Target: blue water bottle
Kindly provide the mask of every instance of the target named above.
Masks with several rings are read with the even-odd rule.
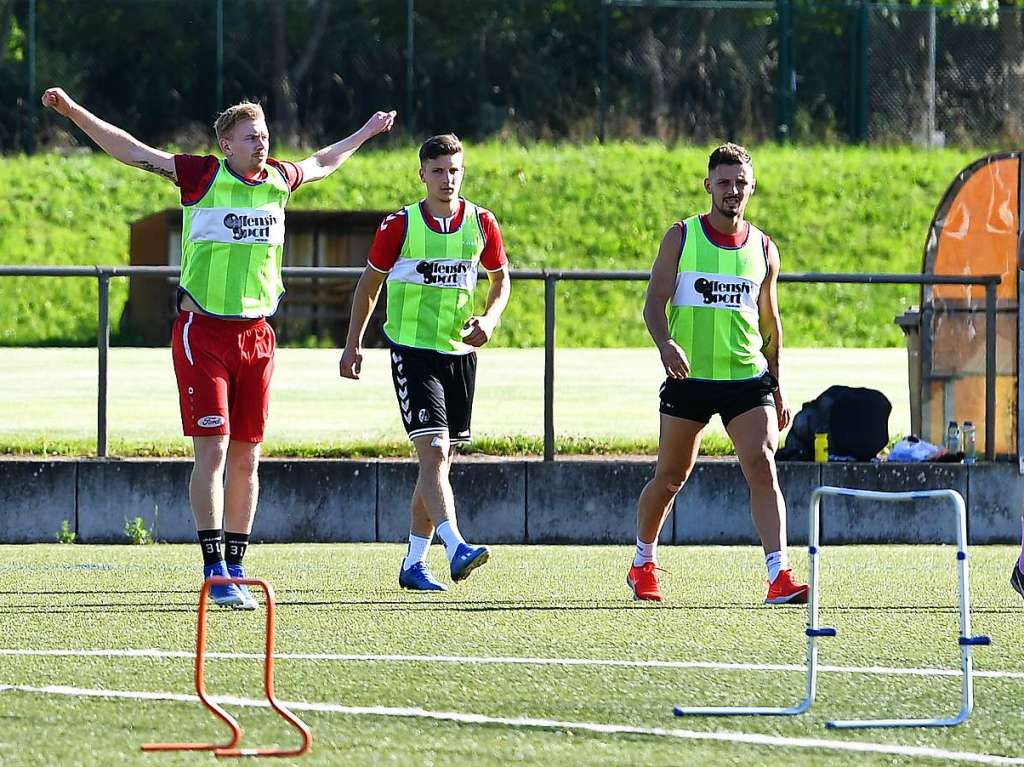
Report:
[[[948,425],[946,433],[945,446],[948,454],[955,454],[961,452],[961,438],[959,426],[955,420],[951,420]]]

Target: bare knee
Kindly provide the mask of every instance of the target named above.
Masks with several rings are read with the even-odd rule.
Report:
[[[752,491],[769,491],[777,485],[777,475],[773,451],[765,448],[758,454],[745,462],[744,471],[746,477]]]
[[[223,472],[228,452],[228,440],[215,438],[197,438],[194,442],[194,473],[207,476],[217,475]]]
[[[448,471],[450,464],[450,457],[447,448],[439,446],[419,450],[419,464],[421,473],[431,475],[442,474]]]
[[[652,480],[656,487],[663,493],[674,497],[681,490],[691,472],[682,470],[671,470],[673,471],[657,472],[653,480]]]
[[[259,458],[259,444],[233,443],[227,453],[227,464],[228,470],[233,476],[252,477],[257,475]]]

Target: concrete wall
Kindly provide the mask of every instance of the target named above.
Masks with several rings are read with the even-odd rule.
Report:
[[[654,471],[654,460],[584,460],[545,462],[534,460],[459,460],[452,473],[461,528],[471,539],[491,543],[634,543],[637,497]],[[186,460],[0,460],[0,543],[53,542],[63,519],[68,521],[83,543],[126,542],[124,522],[139,515],[159,539],[176,543],[195,540],[187,493],[191,463]],[[257,541],[405,541],[408,533],[408,509],[417,470],[413,461],[267,460],[260,465],[261,497],[253,535]],[[779,477],[787,505],[790,543],[806,544],[809,494],[822,484],[881,490],[955,488],[967,499],[971,543],[1017,543],[1020,535],[1020,514],[1024,504],[1024,481],[1014,464],[949,465],[913,464],[894,465],[779,463]],[[757,544],[757,538],[749,513],[749,493],[735,460],[701,459],[676,501],[676,509],[663,530],[662,541],[680,544]],[[913,542],[953,542],[955,534],[952,512],[938,504],[882,504],[831,498],[823,500],[822,525],[824,543]]]
[[[57,533],[63,521],[68,521],[72,530],[77,527],[76,491],[79,465],[72,461],[0,461],[0,542],[9,543],[55,542]]]

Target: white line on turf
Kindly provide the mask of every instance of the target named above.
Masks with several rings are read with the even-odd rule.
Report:
[[[518,665],[647,668],[705,670],[787,672],[806,672],[806,666],[793,664],[730,663],[724,662],[562,658],[453,656],[449,655],[418,655],[277,653],[274,657],[279,660],[305,660],[310,661],[408,663],[453,663],[471,665]],[[195,651],[177,651],[153,649],[0,649],[0,656],[151,658],[156,659],[195,658]],[[938,677],[961,677],[961,669],[818,665],[819,671],[829,673]],[[975,678],[1024,679],[1024,672],[974,670]],[[263,654],[208,652],[205,657],[212,659],[245,660],[263,659]]]
[[[281,701],[283,705],[295,711],[306,711],[349,715],[430,719],[467,724],[489,725],[554,730],[572,730],[614,735],[621,734],[659,737],[698,741],[712,741],[784,748],[813,749],[880,754],[991,765],[1024,765],[1024,758],[1010,757],[972,752],[951,751],[937,748],[868,742],[780,736],[753,733],[724,731],[708,732],[662,728],[648,728],[626,725],[563,721],[528,717],[498,717],[458,712],[431,711],[413,707],[347,706],[336,704]],[[174,693],[80,688],[56,685],[43,687],[3,685],[0,689],[34,694],[160,701],[197,702],[197,696]],[[248,707],[268,707],[268,701],[224,696],[211,698],[220,704]]]

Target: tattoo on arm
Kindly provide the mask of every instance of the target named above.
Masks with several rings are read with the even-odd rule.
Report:
[[[140,161],[135,163],[135,166],[161,176],[171,181],[175,181],[175,175],[172,171],[162,168],[156,166],[147,161]]]

